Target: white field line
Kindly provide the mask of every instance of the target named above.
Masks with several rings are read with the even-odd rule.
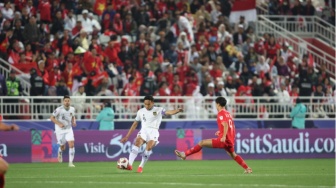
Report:
[[[286,174],[259,174],[255,173],[251,174],[245,174],[241,173],[243,174],[188,174],[184,174],[183,177],[181,175],[165,174],[161,174],[163,175],[156,174],[155,177],[175,177],[179,178],[194,177],[196,176],[201,177],[250,177],[284,177],[303,176],[307,176],[311,177],[312,175],[317,176],[335,176],[335,174],[313,174],[315,173],[307,174],[290,174],[292,175]],[[112,178],[120,178],[120,176],[131,175],[136,175],[138,174],[126,171],[122,171],[115,173],[111,172],[111,174],[93,175],[87,175],[73,176],[75,175],[67,176],[69,175],[64,176],[56,175],[36,176],[24,175],[26,176],[14,177],[6,176],[6,179],[30,179],[51,178],[99,178],[106,177],[114,179]],[[147,176],[153,177],[153,173],[148,173],[146,174],[145,172],[141,174],[142,177]]]
[[[313,186],[297,185],[293,185],[271,184],[264,184],[266,185],[260,184],[221,184],[215,183],[217,184],[201,183],[186,183],[164,182],[118,182],[110,181],[112,182],[91,181],[79,181],[81,182],[73,181],[33,181],[35,182],[29,181],[9,181],[8,184],[50,184],[77,184],[75,185],[83,184],[104,185],[155,185],[176,186],[193,186],[204,187],[208,186],[215,187],[222,187],[226,186],[239,187],[261,187],[288,188],[333,188],[330,186]]]

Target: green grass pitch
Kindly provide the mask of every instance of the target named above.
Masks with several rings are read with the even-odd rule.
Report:
[[[139,160],[135,162],[133,171],[120,170],[116,168],[116,161],[106,162],[97,162],[75,163],[76,167],[72,168],[67,167],[67,163],[43,163],[21,164],[11,164],[8,172],[6,175],[6,188],[87,188],[112,188],[116,187],[127,188],[139,188],[143,187],[148,188],[173,188],[177,187],[182,188],[197,188],[228,187],[232,188],[236,187],[245,188],[251,187],[280,188],[304,188],[327,187],[335,187],[335,159],[307,159],[291,160],[285,159],[283,160],[245,160],[253,170],[253,174],[243,174],[243,169],[232,160],[212,161],[148,161],[142,174],[136,173],[136,169],[139,164]]]

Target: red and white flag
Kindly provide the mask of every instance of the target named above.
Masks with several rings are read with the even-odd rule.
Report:
[[[246,22],[252,21],[256,21],[257,19],[256,4],[256,0],[235,0],[233,4],[232,9],[230,15],[230,22],[233,23],[237,23],[239,20],[240,16],[244,16]]]
[[[173,33],[174,37],[178,37],[180,32],[177,24],[176,23],[172,25],[170,29],[171,32]]]
[[[314,61],[313,57],[311,53],[309,53],[308,64],[309,67],[314,67]]]

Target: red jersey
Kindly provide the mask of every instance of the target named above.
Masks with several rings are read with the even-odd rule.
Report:
[[[45,21],[49,21],[49,22],[53,21],[51,19],[51,6],[49,2],[47,1],[45,2],[40,2],[38,8],[40,12],[40,20]]]
[[[222,138],[222,137],[224,133],[224,126],[221,124],[224,122],[226,122],[228,126],[228,130],[227,131],[225,143],[227,143],[231,145],[234,145],[235,137],[235,128],[234,123],[232,117],[230,113],[224,109],[220,110],[217,115],[217,120],[218,128],[220,132],[218,138]]]

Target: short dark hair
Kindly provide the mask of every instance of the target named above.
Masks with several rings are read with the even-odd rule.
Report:
[[[112,106],[110,102],[105,102],[104,105],[104,107],[111,107]]]
[[[217,97],[215,101],[216,103],[217,105],[218,103],[221,107],[225,107],[227,103],[227,100],[223,97]]]
[[[63,100],[66,99],[70,99],[70,96],[69,95],[65,95],[63,98]]]
[[[154,100],[153,96],[149,95],[148,95],[144,97],[144,101],[147,100],[154,101]]]
[[[297,98],[296,100],[296,104],[301,103],[302,102],[300,98]]]

